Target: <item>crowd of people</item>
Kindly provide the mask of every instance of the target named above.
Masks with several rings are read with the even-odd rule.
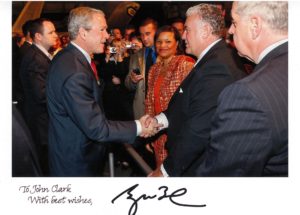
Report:
[[[153,18],[146,18],[137,26],[129,25],[122,30],[114,26],[107,26],[104,11],[87,7],[77,7],[70,11],[68,22],[68,34],[58,35],[51,20],[41,18],[27,21],[23,26],[23,38],[18,36],[14,38],[13,61],[13,101],[17,101],[17,108],[13,107],[13,127],[28,127],[28,131],[21,133],[17,129],[13,129],[13,176],[103,176],[108,151],[113,150],[122,165],[129,165],[136,168],[124,150],[122,143],[130,143],[154,170],[147,176],[152,177],[206,176],[288,176],[288,66],[288,2],[234,2],[232,6],[232,23],[229,29],[225,30],[224,10],[215,4],[203,3],[187,9],[185,20],[175,19],[167,25],[160,26]],[[33,142],[25,158],[18,146],[25,143],[24,134],[28,136],[28,142]],[[131,176],[143,176],[135,168]],[[228,34],[233,36],[233,41],[228,41]]]

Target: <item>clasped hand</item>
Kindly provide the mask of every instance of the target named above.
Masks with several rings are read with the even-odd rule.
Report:
[[[159,132],[160,128],[164,125],[158,123],[156,118],[152,117],[151,117],[148,115],[144,115],[144,116],[139,119],[141,120],[139,120],[142,126],[142,131],[140,135],[140,137],[146,138],[154,136],[155,134]]]

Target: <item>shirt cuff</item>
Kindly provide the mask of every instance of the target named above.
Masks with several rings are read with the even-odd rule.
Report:
[[[169,177],[169,176],[164,167],[163,164],[160,166],[160,169],[164,177]]]
[[[167,128],[168,128],[169,122],[168,124],[168,120],[166,116],[162,111],[160,114],[155,116],[155,117],[157,120],[159,124],[163,124],[163,126],[159,129],[161,130]]]
[[[139,136],[140,135],[142,131],[142,127],[140,121],[139,120],[135,120],[135,121],[137,128],[137,136]]]

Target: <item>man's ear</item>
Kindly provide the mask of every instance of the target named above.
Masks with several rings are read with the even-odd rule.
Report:
[[[42,39],[42,34],[37,32],[38,33],[35,33],[34,37],[39,41],[43,40]]]
[[[84,41],[86,37],[86,30],[84,28],[80,27],[78,32],[78,36],[80,36]]]
[[[208,37],[211,30],[210,26],[206,23],[203,23],[202,26],[201,30],[201,34],[202,38],[207,38]]]
[[[250,18],[250,25],[251,37],[253,40],[257,39],[260,34],[262,30],[262,21],[260,17],[254,16]]]

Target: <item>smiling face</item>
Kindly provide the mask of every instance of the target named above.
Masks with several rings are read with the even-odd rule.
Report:
[[[175,39],[174,33],[172,32],[161,32],[158,36],[156,42],[155,42],[157,54],[163,59],[168,59],[176,54],[178,45],[177,41]]]
[[[103,15],[95,13],[90,23],[91,23],[91,29],[86,31],[86,45],[89,53],[103,53],[104,51],[104,49],[105,43],[109,36],[107,32],[107,26],[105,18]]]

